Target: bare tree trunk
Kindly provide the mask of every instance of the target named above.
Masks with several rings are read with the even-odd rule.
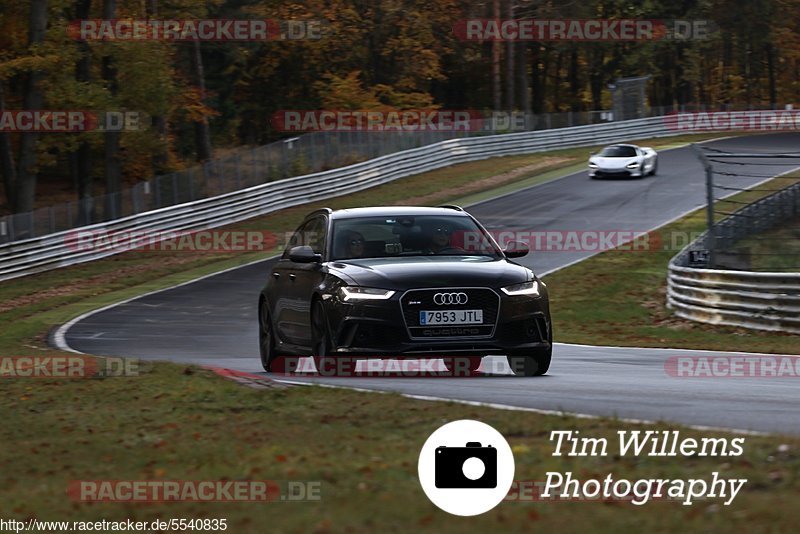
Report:
[[[580,97],[580,88],[578,70],[578,51],[576,47],[573,47],[571,52],[569,70],[570,102],[570,110],[574,112],[581,111],[582,107],[582,103]]]
[[[770,107],[773,108],[776,106],[777,102],[776,75],[775,71],[774,50],[772,43],[767,43],[766,48],[768,76]]]
[[[151,163],[154,174],[160,174],[165,170],[168,160],[167,147],[168,143],[167,136],[167,124],[164,115],[154,115],[152,121],[153,125],[159,137],[162,144],[151,158]],[[156,18],[158,15],[158,0],[147,0],[146,11],[148,18]]]
[[[602,110],[602,92],[604,85],[604,78],[603,65],[605,54],[605,49],[599,46],[590,52],[591,63],[590,68],[590,87],[592,102],[592,110]]]
[[[88,142],[82,139],[75,154],[75,164],[73,168],[75,185],[77,186],[78,210],[77,224],[82,225],[91,224],[93,217],[93,209],[92,202],[93,190],[91,148]],[[90,82],[91,52],[88,44],[84,41],[77,42],[80,53],[80,57],[76,64],[76,81],[84,83]],[[79,21],[90,17],[91,0],[78,0],[76,7],[76,16]]]
[[[514,72],[515,68],[514,53],[515,42],[509,39],[506,44],[506,108],[509,112],[513,112],[515,105],[515,79]],[[509,20],[513,19],[513,0],[506,0],[506,15]]]
[[[37,148],[38,134],[34,132],[25,132],[21,134],[19,163],[17,181],[15,188],[16,200],[15,207],[18,212],[25,212],[32,211],[34,206],[37,175]],[[40,43],[44,40],[47,23],[47,0],[32,0],[30,14],[29,45]],[[43,109],[43,96],[39,85],[42,75],[40,71],[31,71],[27,77],[23,102],[23,107],[28,110]]]
[[[499,40],[492,40],[492,77],[493,103],[494,111],[499,111],[502,106],[501,71],[500,60],[501,62],[501,44]],[[496,20],[500,19],[500,0],[493,0],[493,18]]]
[[[120,145],[120,132],[107,130],[104,137],[105,141],[104,157],[106,178],[106,192],[107,196],[105,220],[110,220],[121,216],[121,198],[120,194],[122,182],[120,163],[118,157]],[[111,57],[105,55],[103,59],[102,72],[112,97],[116,96],[118,90],[116,76],[116,71]],[[103,0],[103,19],[114,19],[116,15],[116,0]]]
[[[541,61],[540,57],[541,53],[541,47],[538,42],[533,42],[531,48],[533,52],[532,56],[531,75],[532,110],[536,114],[540,114],[544,112],[545,105],[544,84],[542,78],[542,72],[540,68]],[[546,73],[547,61],[544,64]]]
[[[563,53],[560,49],[556,55],[556,59],[554,71],[553,92],[553,112],[557,113],[561,111],[560,107],[562,99],[561,86],[561,76]],[[545,80],[547,73],[545,70]]]
[[[196,155],[198,161],[206,161],[210,159],[212,151],[211,145],[209,124],[207,118],[203,116],[202,120],[195,123],[196,143]],[[193,66],[196,78],[196,82],[200,91],[200,97],[202,101],[205,97],[205,87],[204,70],[200,45],[199,41],[195,40],[193,43]]]
[[[519,91],[520,99],[520,109],[527,114],[531,113],[531,102],[529,92],[528,70],[527,57],[528,43],[522,41],[518,46],[517,54],[518,62]]]
[[[17,179],[16,170],[9,133],[4,131],[0,131],[0,171],[2,171],[4,188],[8,206],[11,211],[15,212],[15,184]],[[0,113],[6,109],[5,99],[4,83],[0,80]]]

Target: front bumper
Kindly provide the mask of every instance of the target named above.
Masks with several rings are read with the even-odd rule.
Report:
[[[617,169],[589,168],[588,171],[589,177],[594,178],[628,178],[643,177],[643,171],[641,168],[637,169]]]
[[[548,302],[546,292],[537,298],[526,296],[508,296],[492,289],[497,296],[496,321],[492,324],[488,324],[487,317],[493,310],[484,302],[484,325],[477,325],[424,327],[408,322],[419,311],[409,309],[401,303],[401,298],[409,292],[398,294],[385,301],[344,302],[336,298],[327,299],[327,315],[333,340],[332,353],[362,357],[406,357],[411,358],[423,356],[508,354],[512,352],[550,348],[552,336]],[[420,304],[420,309],[424,309],[425,304]]]

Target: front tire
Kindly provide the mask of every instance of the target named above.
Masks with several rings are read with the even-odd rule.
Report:
[[[355,369],[355,361],[346,356],[340,359],[331,354],[332,344],[327,319],[322,301],[317,299],[312,306],[311,322],[312,328],[313,353],[312,356],[318,374],[322,375],[343,376],[353,376]]]
[[[654,162],[654,164],[653,168],[649,174],[652,176],[655,176],[657,172],[658,166],[658,162],[657,157]]]
[[[540,376],[545,374],[549,369],[552,357],[552,346],[551,348],[532,351],[524,354],[511,354],[507,355],[507,362],[516,376]]]

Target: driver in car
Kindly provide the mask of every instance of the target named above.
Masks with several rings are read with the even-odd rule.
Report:
[[[349,258],[355,259],[363,257],[365,250],[364,238],[362,234],[356,231],[350,230],[345,235],[346,257]]]
[[[430,241],[427,248],[423,250],[423,253],[430,254],[444,254],[456,252],[463,252],[462,248],[452,246],[451,242],[452,228],[446,225],[437,225],[428,229],[427,233]]]

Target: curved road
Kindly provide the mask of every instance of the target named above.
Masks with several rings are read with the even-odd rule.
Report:
[[[485,358],[483,370],[491,371],[480,377],[427,379],[327,378],[311,375],[295,379],[434,397],[474,401],[540,409],[649,420],[664,420],[696,425],[800,434],[800,389],[795,378],[736,379],[674,378],[665,373],[665,361],[671,356],[710,355],[695,351],[556,345],[550,374],[539,378],[512,377],[503,357]],[[84,317],[60,332],[69,348],[85,353],[188,362],[261,373],[257,344],[256,297],[267,276],[270,259],[135,299]],[[617,180],[589,181],[584,171],[470,206],[470,211],[492,230],[628,230],[642,232],[659,226],[705,204],[705,187],[702,169],[691,148],[680,148],[659,153],[659,175],[641,180]],[[775,134],[719,140],[708,146],[739,152],[797,152],[800,134]],[[521,261],[543,274],[590,256],[591,252],[541,252],[532,253]],[[772,175],[788,170],[785,160],[758,160],[758,165],[728,167],[742,174]],[[748,186],[765,179],[760,177],[727,178],[727,186]]]

